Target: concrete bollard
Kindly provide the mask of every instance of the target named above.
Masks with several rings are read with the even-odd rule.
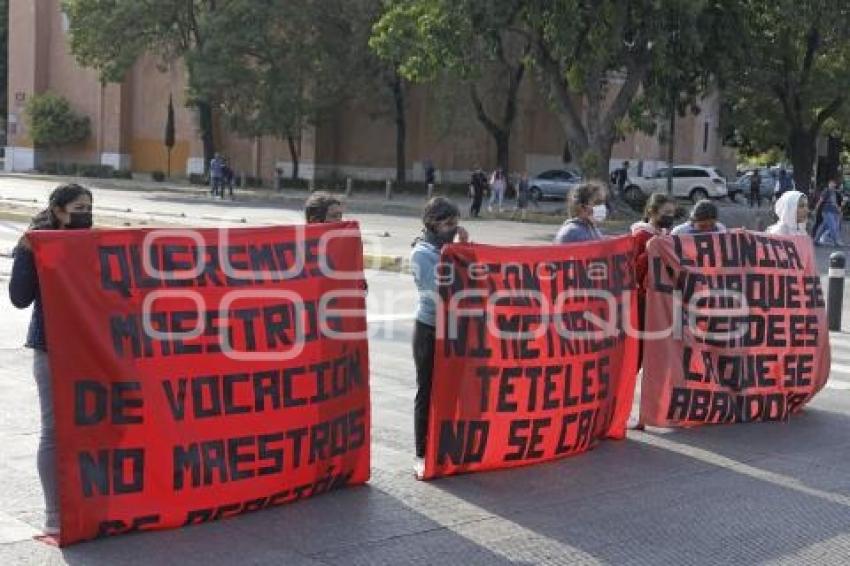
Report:
[[[350,177],[346,179],[345,197],[350,197],[352,193],[353,185],[353,181]]]
[[[427,197],[429,201],[433,196],[434,188],[434,184],[430,182],[427,186]]]
[[[844,285],[846,270],[846,258],[843,252],[835,252],[830,255],[828,277],[829,275],[827,308],[828,320],[828,326],[830,331],[841,331],[841,326]]]
[[[314,179],[310,178],[308,182],[308,191],[312,193],[313,192],[315,191],[315,183]]]
[[[389,179],[387,179],[385,188],[386,194],[386,200],[391,200],[392,198],[392,181]]]

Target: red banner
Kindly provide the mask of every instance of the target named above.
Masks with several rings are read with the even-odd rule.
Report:
[[[593,243],[538,247],[500,247],[471,244],[445,247],[438,270],[439,293],[438,330],[429,423],[425,477],[438,476],[531,464],[587,451],[607,436],[623,438],[632,402],[637,368],[637,341],[624,331],[627,323],[636,319],[633,243],[630,236]]]
[[[729,233],[657,238],[649,244],[649,287],[647,299],[647,335],[644,342],[644,370],[641,393],[641,413],[645,424],[661,426],[697,426],[702,424],[786,420],[825,386],[830,369],[830,352],[823,294],[811,240],[806,236],[783,237],[739,231]]]
[[[340,224],[247,229],[46,231],[32,234],[45,313],[57,432],[61,528],[61,544],[120,533],[201,523],[273,506],[369,480],[369,367],[363,292],[362,247],[357,223]]]

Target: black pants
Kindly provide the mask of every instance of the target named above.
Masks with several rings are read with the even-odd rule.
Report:
[[[417,388],[414,404],[414,427],[416,456],[424,459],[426,448],[426,443],[433,371],[436,335],[435,328],[417,320],[415,324],[413,336],[413,353],[416,372]]]
[[[472,204],[470,208],[470,217],[477,217],[480,215],[480,211],[482,204],[483,199],[483,195],[476,195],[473,199]]]
[[[756,190],[751,189],[750,194],[749,203],[749,207],[753,207],[755,203],[760,209],[761,205],[761,197],[760,192],[757,188]]]

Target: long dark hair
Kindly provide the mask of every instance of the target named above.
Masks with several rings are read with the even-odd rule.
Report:
[[[56,207],[63,208],[81,196],[85,195],[92,199],[92,194],[90,190],[75,183],[70,183],[58,186],[51,192],[47,207],[32,218],[30,225],[30,229],[60,229],[60,223],[53,210]]]
[[[649,198],[645,206],[643,220],[645,222],[649,222],[652,215],[657,214],[663,206],[674,201],[668,195],[661,193],[653,193]]]

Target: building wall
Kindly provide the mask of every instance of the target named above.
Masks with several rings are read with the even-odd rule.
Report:
[[[143,57],[131,68],[122,84],[100,85],[96,72],[78,67],[69,49],[66,20],[60,9],[60,0],[10,0],[9,130],[6,168],[32,169],[39,159],[105,163],[138,171],[167,170],[167,155],[164,136],[169,94],[174,98],[176,143],[171,158],[172,173],[203,172],[203,147],[198,131],[197,113],[185,101],[186,83],[185,67],[179,60],[167,65],[153,57]],[[386,88],[317,118],[317,123],[306,127],[299,138],[300,176],[308,178],[352,177],[381,180],[395,177],[396,136],[391,93]],[[465,181],[475,166],[491,169],[496,166],[496,143],[477,119],[466,93],[456,92],[459,106],[445,104],[431,86],[413,86],[406,91],[406,172],[408,180],[424,180],[424,161],[431,159],[438,171],[438,181]],[[509,165],[512,171],[528,170],[533,175],[547,168],[562,166],[565,140],[562,127],[531,76],[527,76],[519,92],[520,100],[510,143]],[[33,94],[49,90],[67,97],[75,110],[90,117],[93,135],[82,144],[40,154],[32,148],[23,119],[23,107]],[[226,124],[218,122],[215,127],[216,147],[239,173],[271,179],[278,167],[288,175],[293,169],[286,141],[270,137],[246,139],[227,131]],[[680,119],[676,128],[676,162],[729,167],[731,152],[720,145],[717,131],[718,97],[712,94],[703,101],[701,114]],[[613,146],[611,169],[628,159],[636,172],[650,172],[666,162],[666,146],[656,137],[633,132]],[[709,128],[708,144],[704,144],[705,123]],[[502,109],[491,105],[491,111],[501,113]],[[610,100],[617,92],[611,88]]]

